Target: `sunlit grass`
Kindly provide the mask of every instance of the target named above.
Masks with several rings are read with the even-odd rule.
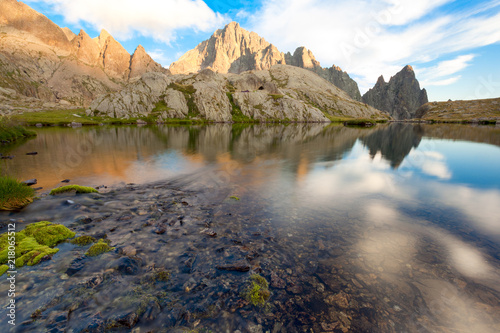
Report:
[[[23,184],[14,178],[6,176],[0,176],[0,210],[15,210],[20,209],[32,202],[35,194],[35,191],[30,187]]]

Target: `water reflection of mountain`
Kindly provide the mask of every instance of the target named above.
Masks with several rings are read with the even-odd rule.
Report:
[[[398,123],[394,123],[380,128],[367,136],[361,138],[361,140],[368,149],[372,158],[378,153],[380,152],[384,158],[390,162],[392,168],[397,168],[403,161],[413,148],[417,148],[419,145],[423,136],[423,130],[421,126],[417,125]]]
[[[190,126],[114,127],[95,127],[75,129],[61,128],[50,128],[38,130],[38,137],[19,146],[5,148],[3,152],[17,156],[12,160],[2,160],[2,172],[25,179],[38,178],[41,187],[54,187],[64,178],[87,181],[92,184],[110,184],[122,181],[144,182],[169,177],[180,172],[191,172],[206,165],[224,163],[230,161],[242,165],[267,161],[284,162],[283,168],[292,174],[301,175],[307,174],[312,166],[320,162],[330,164],[340,160],[350,151],[358,139],[368,148],[372,157],[379,152],[395,168],[399,166],[411,149],[418,146],[423,136],[484,142],[500,145],[499,128],[477,128],[469,126],[445,125],[424,126],[398,123],[367,129],[350,128],[325,124],[304,124],[266,125],[219,124],[208,126]],[[30,151],[40,152],[37,156],[25,156]]]

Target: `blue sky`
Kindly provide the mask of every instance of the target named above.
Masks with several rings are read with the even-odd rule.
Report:
[[[362,93],[374,85],[379,75],[384,75],[386,81],[408,63],[412,65],[422,86],[427,89],[430,100],[469,99],[500,97],[500,0],[310,0],[226,1],[177,0],[48,0],[25,0],[27,4],[47,16],[62,27],[67,26],[76,33],[82,28],[94,38],[103,28],[110,32],[131,54],[138,44],[142,44],[155,60],[167,67],[184,53],[209,37],[217,29],[232,21],[237,21],[245,29],[254,31],[279,48],[282,52],[293,51],[299,46],[305,46],[311,50],[325,68],[334,64],[346,71],[358,82]]]

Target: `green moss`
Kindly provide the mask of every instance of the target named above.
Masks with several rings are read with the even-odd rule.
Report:
[[[250,278],[249,282],[242,294],[242,297],[246,299],[249,303],[255,306],[264,306],[270,297],[269,285],[265,278],[257,274],[253,274]]]
[[[66,185],[68,186],[63,186],[58,188],[52,189],[49,194],[51,195],[55,195],[67,192],[74,191],[79,194],[88,193],[97,193],[99,192],[95,189],[90,187],[81,186],[77,185]]]
[[[159,271],[155,272],[155,276],[154,277],[156,281],[168,282],[170,279],[170,273],[166,271],[160,270],[162,271]]]
[[[0,210],[16,210],[20,209],[33,202],[35,191],[31,188],[23,184],[17,180],[13,178],[9,177],[0,177]]]
[[[80,246],[85,246],[95,242],[97,240],[93,237],[89,236],[81,236],[71,240],[71,243]]]
[[[241,199],[239,197],[235,196],[231,196],[228,198],[238,201]]]
[[[46,221],[29,224],[24,230],[16,233],[15,238],[15,246],[16,266],[21,267],[25,265],[31,266],[39,263],[42,258],[46,256],[51,256],[60,250],[52,247],[66,239],[74,237],[75,233],[61,225],[51,223]],[[8,234],[4,234],[0,236],[0,264],[6,263],[8,259],[8,249],[9,243]]]
[[[275,100],[276,100],[280,99],[284,97],[284,95],[280,94],[269,94],[269,96],[270,96]]]
[[[3,274],[9,270],[9,266],[5,265],[1,265],[0,268],[0,276],[4,275]]]
[[[109,252],[115,249],[114,247],[110,247],[108,244],[109,241],[108,241],[101,239],[99,241],[91,246],[85,254],[87,256],[92,257],[97,256],[104,253]]]
[[[64,240],[75,236],[75,233],[70,230],[62,225],[57,224],[53,224],[47,221],[40,222],[28,225],[23,231],[26,236],[33,237],[38,243],[49,247],[53,247]]]

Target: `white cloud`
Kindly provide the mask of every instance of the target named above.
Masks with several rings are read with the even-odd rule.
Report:
[[[461,75],[457,75],[450,77],[451,76],[470,66],[472,60],[475,58],[475,54],[468,54],[459,56],[454,59],[440,62],[435,66],[425,68],[421,69],[416,68],[416,74],[420,77],[422,86],[443,86],[452,84],[458,81],[461,77]]]
[[[434,81],[426,80],[421,80],[420,82],[421,86],[425,87],[428,86],[445,86],[453,84],[459,81],[461,77],[460,75],[458,76],[457,76],[446,79]]]
[[[62,15],[68,23],[77,23],[84,22],[91,25],[97,30],[105,29],[119,39],[129,39],[137,35],[152,37],[157,40],[169,43],[176,38],[176,29],[192,29],[200,31],[211,31],[217,29],[227,21],[225,17],[213,11],[202,0],[143,0],[139,2],[135,0],[29,0],[25,2],[43,2],[52,6],[53,10]]]
[[[440,62],[436,68],[437,76],[445,76],[454,74],[463,69],[469,66],[470,61],[474,60],[475,55],[470,54],[468,55],[464,55],[460,56],[455,59],[447,61]]]
[[[152,50],[147,50],[147,52],[151,57],[153,59],[157,62],[161,64],[163,67],[168,68],[170,64],[173,60],[165,54],[164,50],[160,49],[156,49]]]
[[[500,14],[498,8],[500,2],[496,0],[475,4],[466,11],[447,12],[438,7],[453,1],[449,0],[430,1],[398,0],[375,1],[371,0],[339,0],[334,2],[323,0],[270,0],[264,3],[262,10],[254,14],[250,21],[250,28],[274,43],[282,50],[293,51],[298,46],[302,45],[312,50],[323,66],[338,65],[356,78],[362,92],[373,86],[379,76],[383,74],[386,79],[398,72],[406,64],[415,64],[425,69],[425,63],[455,52],[461,52],[500,41]],[[468,55],[448,63],[444,62],[439,69],[443,75],[434,77],[429,83],[435,85],[451,84],[459,79],[458,74],[451,78],[442,76],[458,72],[460,65],[465,66],[473,60]]]

